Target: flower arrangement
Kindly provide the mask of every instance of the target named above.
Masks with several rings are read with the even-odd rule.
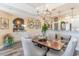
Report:
[[[42,26],[42,32],[46,32],[48,29],[48,28],[47,24],[43,23],[45,24]]]
[[[42,29],[43,37],[47,37],[45,36],[46,34],[46,30],[47,32],[48,28],[47,24],[43,23],[45,24],[42,26]]]
[[[4,42],[4,46],[12,46],[14,43],[13,37],[9,34],[6,34],[3,39],[4,39],[4,40],[3,44]]]

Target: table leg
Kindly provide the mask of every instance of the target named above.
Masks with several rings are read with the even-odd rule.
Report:
[[[47,48],[43,56],[47,56],[47,52],[49,51],[49,48]]]

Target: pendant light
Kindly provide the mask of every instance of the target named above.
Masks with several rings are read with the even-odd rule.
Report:
[[[72,19],[74,15],[73,16],[73,12],[74,8],[71,8],[71,13]]]
[[[71,17],[70,22],[72,25],[74,18],[74,8],[71,8]]]
[[[72,23],[74,19],[73,20],[74,16],[74,13],[73,12],[74,8],[71,8],[71,15],[70,26],[70,32],[72,29]]]

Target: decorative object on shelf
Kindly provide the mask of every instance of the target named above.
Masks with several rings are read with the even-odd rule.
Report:
[[[42,29],[43,37],[46,37],[46,32],[48,29],[47,23],[46,25],[44,22],[44,26],[43,24]]]
[[[61,30],[66,30],[66,24],[63,20],[61,23]]]
[[[9,27],[9,19],[4,17],[0,17],[0,28],[3,29],[8,29]]]
[[[9,34],[6,34],[3,39],[4,39],[3,44],[4,42],[4,47],[9,47],[13,45],[14,43],[13,37]]]

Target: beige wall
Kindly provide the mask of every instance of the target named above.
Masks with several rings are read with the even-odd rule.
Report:
[[[35,28],[32,29],[28,28],[27,25],[27,20],[31,18],[27,17],[26,16],[25,21],[26,29],[25,27],[26,32],[27,32],[31,35],[29,36],[33,36],[32,37],[37,35],[41,33],[41,29],[42,28],[38,29],[33,29]],[[43,26],[42,25],[44,24],[44,22],[41,17],[39,19],[41,23],[41,28]],[[35,20],[35,19],[34,18],[34,20]]]
[[[8,18],[9,20],[9,28],[7,29],[0,29],[0,46],[3,45],[3,36],[8,33],[12,33],[13,31],[13,20],[18,17],[11,14],[7,13],[3,11],[0,11],[0,17]],[[41,30],[39,29],[30,29],[26,27],[28,26],[26,26],[25,30],[31,34],[32,35],[38,35],[36,34],[41,33]],[[27,17],[24,19],[25,25],[27,25],[27,22],[28,17]],[[41,18],[40,18],[42,25],[43,23],[43,22]]]
[[[13,28],[12,24],[13,26],[12,21],[17,17],[15,16],[14,16],[5,12],[1,11],[0,12],[0,17],[3,17],[9,19],[9,28],[7,29],[0,29],[0,45],[2,45],[3,41],[3,36],[8,33],[12,33],[14,31],[12,30]]]
[[[3,44],[3,39],[4,35],[8,33],[12,33],[13,31],[13,20],[18,17],[11,14],[7,13],[3,11],[0,11],[0,17],[3,17],[9,19],[9,28],[7,29],[0,29],[0,48]],[[31,34],[32,35],[33,33],[33,35],[39,32],[41,30],[39,29],[35,30],[37,29],[31,29],[27,28],[27,25],[25,29],[25,30]],[[24,20],[25,24],[26,26],[27,24],[27,16]]]

